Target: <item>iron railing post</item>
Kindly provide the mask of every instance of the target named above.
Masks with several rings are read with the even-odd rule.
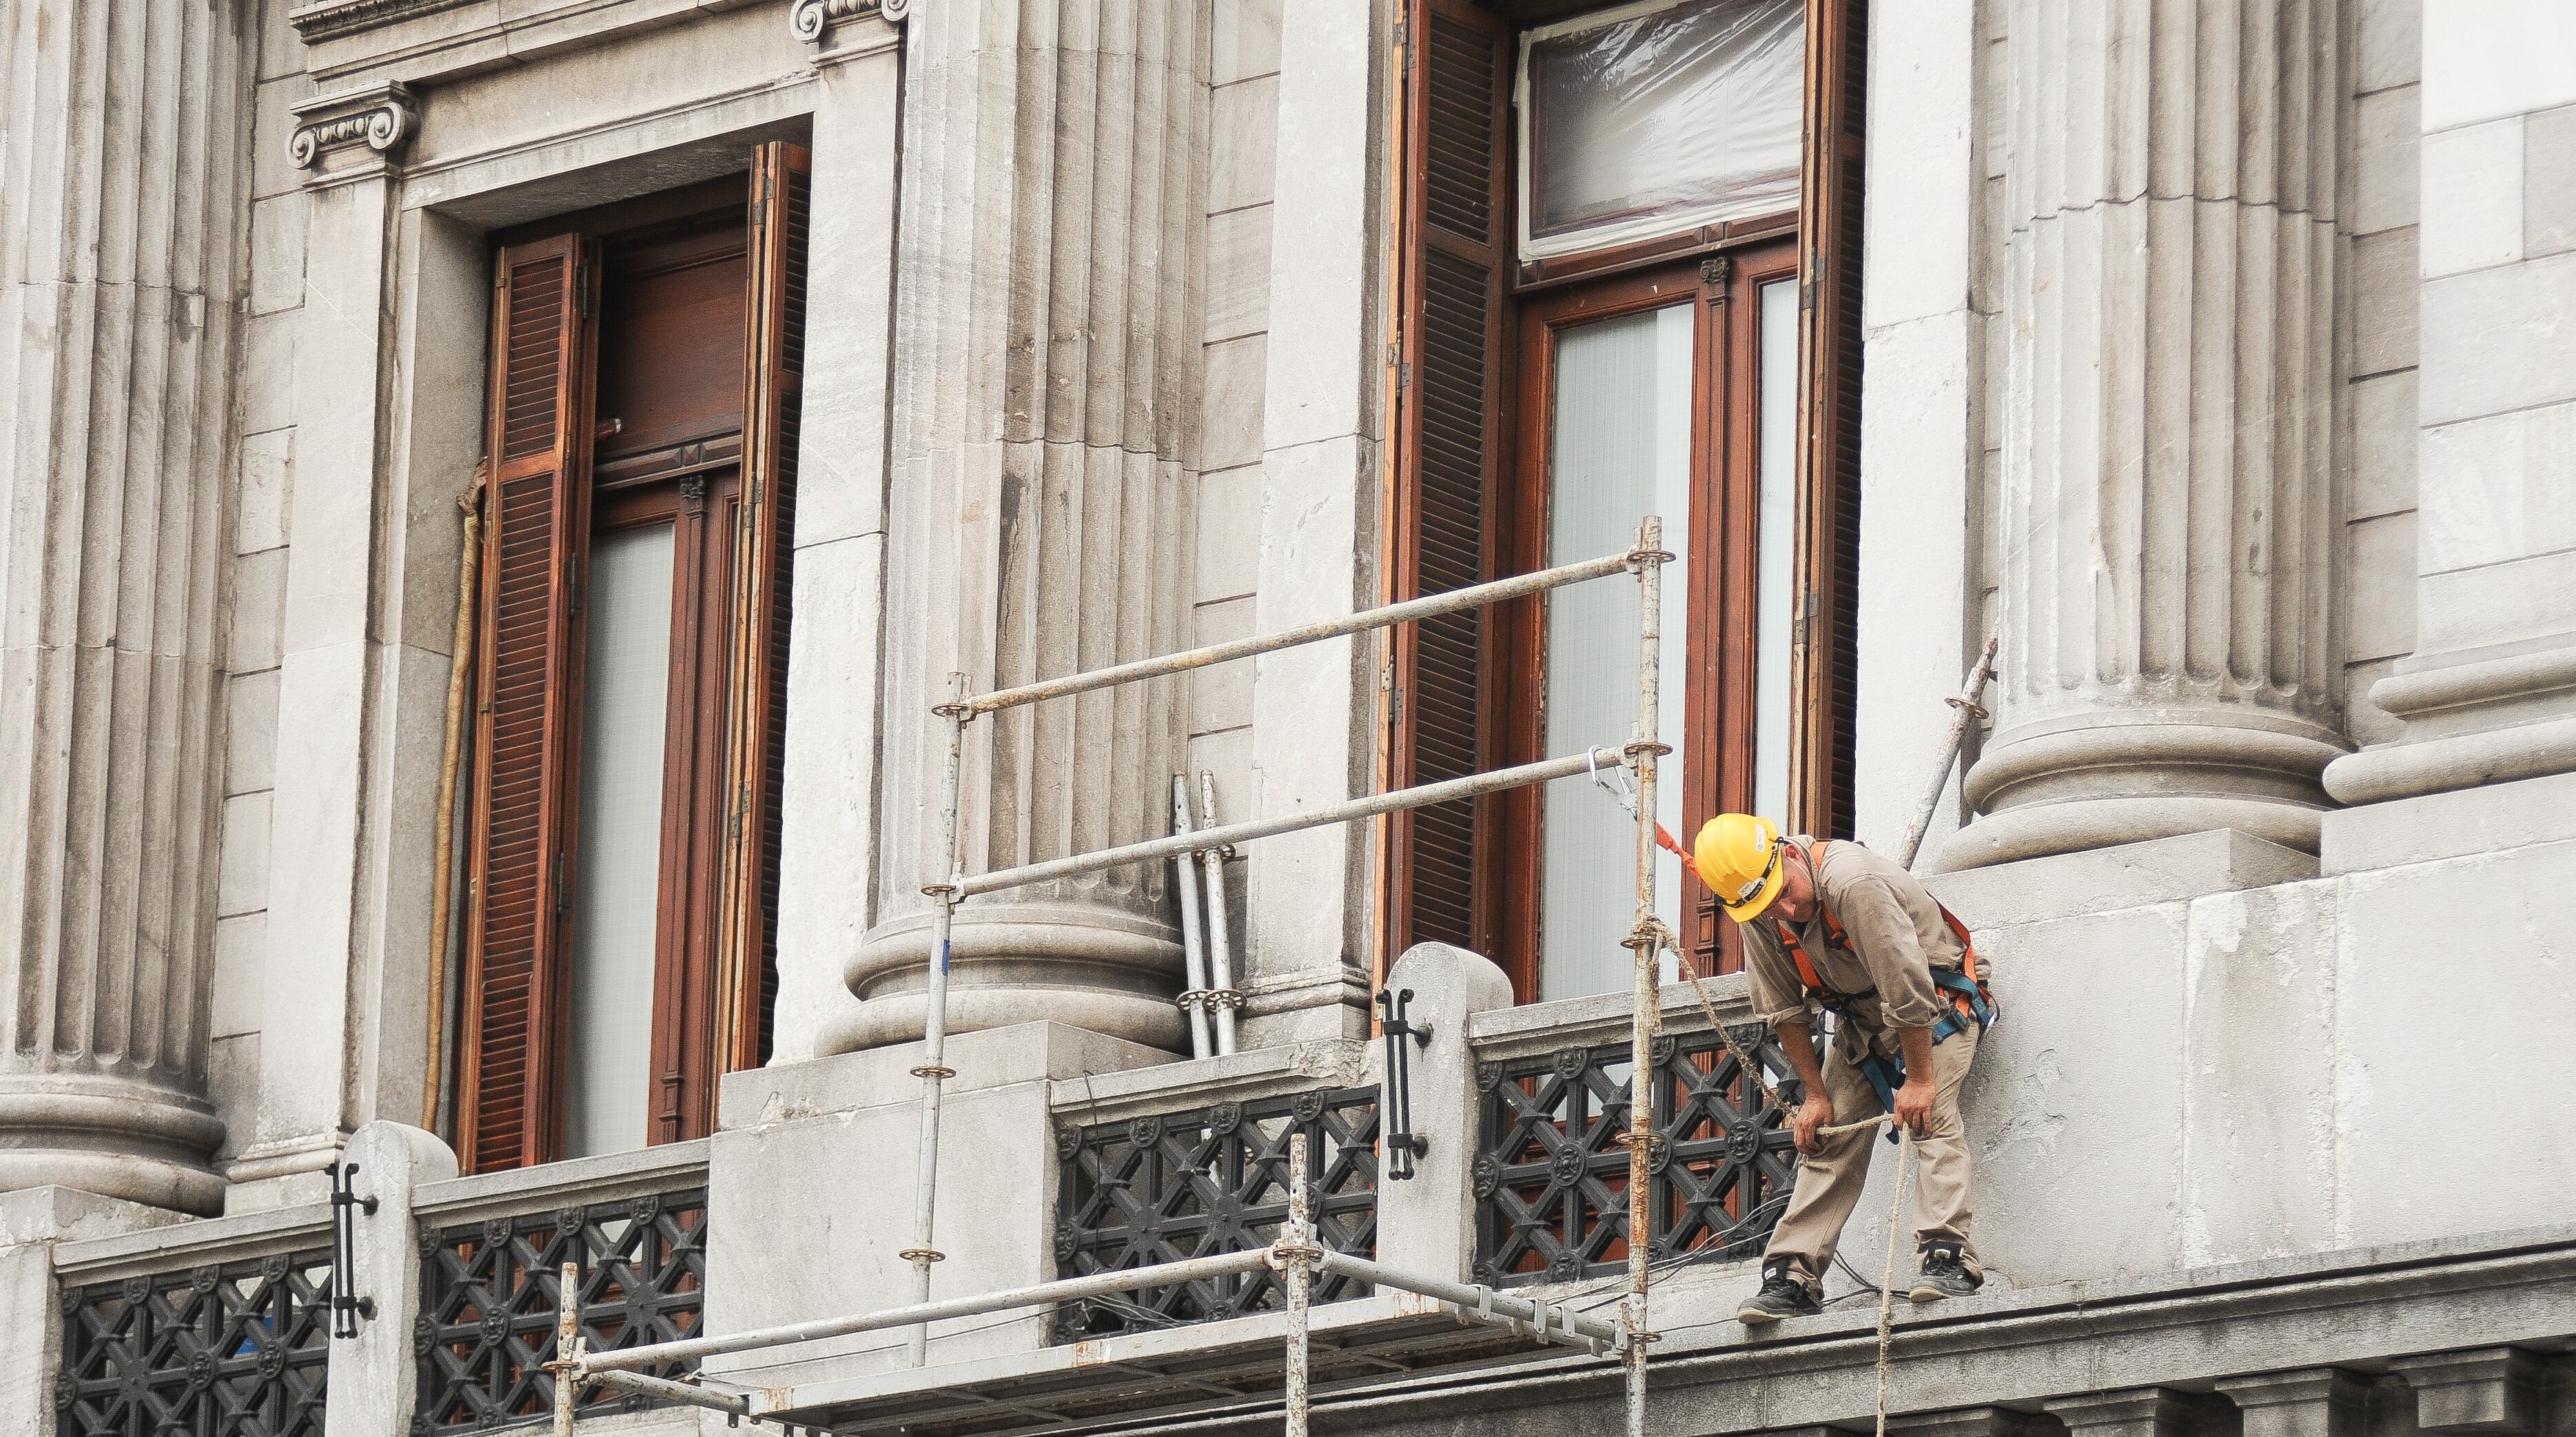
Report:
[[[935,1247],[935,1210],[943,1083],[954,1071],[945,1066],[946,1004],[951,967],[954,911],[960,896],[958,833],[964,727],[971,713],[966,704],[966,675],[952,672],[950,701],[936,710],[949,726],[941,799],[940,881],[924,888],[934,901],[932,949],[925,998],[925,1042],[923,1063],[911,1070],[922,1079],[914,1245],[899,1254],[914,1266],[913,1296],[917,1304],[930,1301],[932,1264],[944,1256]],[[913,1366],[926,1365],[929,1326],[926,1320],[911,1329],[907,1351]]]
[[[1636,915],[1627,943],[1634,957],[1635,987],[1631,1037],[1627,1255],[1629,1282],[1625,1386],[1627,1437],[1643,1437],[1646,1351],[1651,1337],[1648,1312],[1652,1237],[1652,1147],[1657,1138],[1652,1048],[1660,1016],[1657,979],[1664,934],[1656,909],[1657,760],[1661,753],[1659,707],[1661,568],[1663,560],[1660,517],[1649,515],[1641,522],[1634,559],[1639,584],[1638,701],[1637,736],[1629,751],[1637,785]]]

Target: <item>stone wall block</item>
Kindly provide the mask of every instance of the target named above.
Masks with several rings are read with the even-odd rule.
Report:
[[[2345,66],[2340,0],[2287,0],[2277,8],[2065,7],[2027,0],[2015,8],[2005,87],[2015,126],[2005,209],[2004,362],[1988,374],[1989,404],[2003,412],[1999,583],[2003,641],[1995,728],[1964,788],[1982,817],[1944,848],[1954,868],[2225,826],[2312,851],[2323,766],[2342,751],[2340,666],[2332,594],[2337,389],[2333,355]]]
[[[904,211],[897,243],[895,430],[891,488],[881,818],[884,836],[869,937],[844,974],[863,1007],[823,1037],[826,1050],[885,1045],[920,1035],[930,916],[920,888],[947,868],[937,846],[945,724],[930,714],[956,671],[978,692],[1172,651],[1187,643],[1202,363],[1208,37],[1203,7],[1184,0],[1053,1],[1024,7],[934,6],[908,24]],[[959,860],[979,872],[1168,833],[1168,783],[1186,760],[1186,683],[1166,679],[995,715],[969,727]],[[952,1030],[1049,1016],[1168,1048],[1178,1045],[1180,957],[1160,864],[980,899],[959,917]]]
[[[61,119],[0,130],[0,171],[13,177],[0,228],[9,281],[0,300],[0,384],[15,417],[0,471],[0,503],[12,516],[0,561],[0,832],[0,923],[14,999],[0,1020],[0,1190],[49,1183],[204,1213],[221,1205],[222,1184],[205,1165],[223,1135],[206,1098],[221,753],[216,725],[225,559],[231,548],[232,372],[248,237],[245,189],[255,13],[241,5],[116,7],[33,0],[12,15],[52,43],[10,48],[0,82],[17,112]]]

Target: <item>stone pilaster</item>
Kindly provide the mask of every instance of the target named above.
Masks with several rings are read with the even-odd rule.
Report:
[[[2576,423],[2576,248],[2557,216],[2576,146],[2562,83],[2570,39],[2559,9],[2544,27],[2517,10],[2426,6],[2436,43],[2423,47],[2419,95],[2420,221],[2417,246],[2416,571],[2412,601],[2415,648],[2372,685],[2369,700],[2403,725],[2396,737],[2338,761],[2325,777],[2329,792],[2347,804],[2368,804],[2576,771],[2576,487],[2568,480]]]
[[[245,242],[253,8],[234,0],[141,6],[14,0],[0,84],[0,395],[0,691],[0,1190],[55,1183],[161,1207],[214,1212],[224,1187],[206,1164],[223,1133],[206,1097],[220,756],[216,715],[231,430],[229,388]]]
[[[2338,0],[2211,6],[2015,1],[2010,22],[2004,372],[1988,376],[2003,434],[1998,578],[2002,640],[1995,732],[1966,781],[1967,799],[1983,815],[1944,851],[1953,868],[2226,827],[2313,851],[2324,797],[2318,774],[2342,749],[2332,595],[2337,211],[2346,43]]]
[[[1207,38],[1194,0],[1047,0],[1007,7],[924,0],[908,16],[882,750],[882,844],[870,933],[845,973],[863,1007],[825,1036],[826,1048],[872,1047],[918,1036],[930,932],[922,885],[937,877],[942,727],[930,714],[957,670],[979,691],[1176,649],[1187,642],[1192,454],[1199,389]],[[979,899],[962,910],[955,934],[952,1031],[1046,1018],[1168,1048],[1180,1045],[1180,957],[1162,864]],[[1184,756],[1184,680],[1165,680],[998,715],[971,728],[962,809],[962,862],[974,872],[1168,833],[1168,784]]]

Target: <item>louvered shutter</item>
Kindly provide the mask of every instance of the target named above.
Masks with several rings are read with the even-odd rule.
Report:
[[[482,598],[474,807],[473,884],[462,1069],[469,1086],[459,1106],[458,1150],[468,1172],[501,1171],[549,1159],[556,1140],[555,1070],[560,1048],[565,847],[572,817],[565,765],[577,721],[567,676],[576,612],[578,538],[586,525],[591,337],[584,292],[596,273],[579,236],[567,235],[502,250],[496,266],[488,447],[491,475]]]
[[[1857,643],[1856,593],[1859,539],[1859,473],[1863,346],[1861,329],[1862,235],[1868,3],[1864,0],[1806,0],[1806,110],[1800,217],[1801,275],[1800,493],[1807,512],[1802,566],[1805,592],[1796,645],[1800,708],[1792,761],[1792,822],[1810,833],[1840,837],[1852,835]]]
[[[1491,576],[1488,504],[1498,458],[1500,362],[1506,344],[1504,143],[1510,44],[1499,21],[1461,0],[1413,0],[1407,111],[1395,553],[1398,598],[1469,586]],[[1486,614],[1471,611],[1406,626],[1394,642],[1392,785],[1412,786],[1462,777],[1482,767],[1479,693],[1491,638]],[[1389,912],[1391,953],[1421,941],[1440,941],[1494,954],[1497,934],[1478,874],[1479,805],[1464,801],[1397,814],[1390,828]]]
[[[773,141],[755,154],[750,221],[749,341],[746,381],[744,522],[738,539],[727,772],[724,908],[718,966],[719,1008],[726,1024],[722,1071],[759,1065],[768,1056],[776,987],[775,948],[795,492],[801,415],[810,201],[810,155],[801,147]]]

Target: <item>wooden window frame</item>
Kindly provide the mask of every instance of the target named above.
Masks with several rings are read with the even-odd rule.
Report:
[[[1730,253],[1546,291],[1525,301],[1519,312],[1513,412],[1523,417],[1496,509],[1500,552],[1510,571],[1525,572],[1586,556],[1549,554],[1556,337],[1568,328],[1685,303],[1694,308],[1690,465],[1691,513],[1662,517],[1688,536],[1685,574],[1690,612],[1682,725],[1665,737],[1684,757],[1684,833],[1715,813],[1748,807],[1752,795],[1759,467],[1759,296],[1762,286],[1796,277],[1795,245],[1782,240]],[[1498,957],[1524,1002],[1539,994],[1544,789],[1532,786],[1497,796],[1497,838],[1507,906]],[[1491,690],[1500,727],[1498,764],[1542,758],[1547,596],[1534,596],[1500,607],[1499,662]],[[1719,924],[1714,898],[1685,871],[1682,936],[1703,966],[1713,958],[1740,966],[1732,923]]]
[[[1798,208],[1581,253],[1508,264],[1509,281],[1489,324],[1488,409],[1506,395],[1487,434],[1484,578],[1543,566],[1547,398],[1542,354],[1550,327],[1668,302],[1676,284],[1703,289],[1695,382],[1693,554],[1730,556],[1720,565],[1693,565],[1691,605],[1742,629],[1753,609],[1755,529],[1727,517],[1750,514],[1758,483],[1758,295],[1761,286],[1794,274],[1800,284],[1797,494],[1789,814],[1790,826],[1836,837],[1850,835],[1858,518],[1859,236],[1866,0],[1807,0],[1806,127]],[[1504,57],[1516,50],[1516,28],[1604,6],[1557,3],[1498,4],[1514,24],[1461,0],[1407,0],[1397,107],[1398,182],[1393,409],[1387,476],[1387,599],[1425,593],[1418,565],[1426,249],[1442,232],[1425,218],[1434,106],[1424,72],[1435,19],[1468,17],[1501,35]],[[1473,856],[1473,947],[1503,963],[1522,1002],[1537,998],[1539,791],[1492,795],[1478,807]],[[1478,769],[1538,757],[1543,599],[1492,608],[1479,636]],[[1745,628],[1713,646],[1694,641],[1683,722],[1695,750],[1703,733],[1751,729],[1753,634]],[[1397,814],[1384,829],[1378,970],[1417,939],[1411,823]],[[1409,700],[1419,643],[1405,626],[1392,636],[1382,717],[1389,789],[1427,781],[1414,762]],[[1688,765],[1684,841],[1709,814],[1751,804],[1750,743],[1740,743]],[[1686,874],[1683,935],[1706,972],[1740,968],[1740,941],[1709,895]],[[1507,103],[1494,120],[1495,254],[1510,262],[1513,139]],[[1735,394],[1713,393],[1718,373],[1743,376]]]
[[[620,528],[674,525],[673,618],[667,698],[646,1131],[648,1145],[701,1136],[712,1129],[717,1077],[766,1060],[775,987],[775,909],[795,465],[799,424],[811,159],[800,147],[774,141],[753,151],[751,172],[496,235],[490,451],[493,455],[477,692],[517,704],[541,693],[541,738],[505,771],[493,743],[510,717],[481,702],[476,730],[470,900],[457,1144],[469,1172],[549,1162],[562,1154],[571,1018],[585,645],[580,603],[594,537]],[[599,411],[601,286],[620,242],[646,256],[634,277],[712,263],[742,264],[746,278],[741,405],[657,434],[627,434]],[[513,329],[510,280],[533,259],[568,268],[553,401],[554,445],[542,455],[505,453],[512,365],[530,355],[526,322]],[[543,556],[510,517],[529,476],[555,477]],[[547,607],[541,647],[525,622],[502,634],[504,596],[543,591]],[[522,887],[533,927],[503,949],[486,913],[518,914]],[[536,793],[533,820],[514,815],[495,842],[494,799]],[[704,220],[728,202],[744,220],[729,232]],[[514,689],[495,689],[504,670],[521,676]]]

